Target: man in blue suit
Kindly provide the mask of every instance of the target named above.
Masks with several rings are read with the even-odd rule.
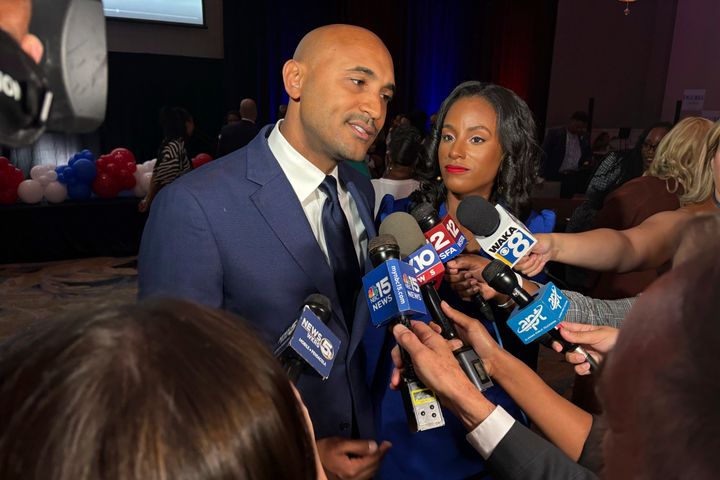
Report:
[[[372,478],[390,444],[375,444],[371,404],[366,380],[365,353],[361,341],[370,317],[363,298],[357,299],[360,277],[371,268],[367,255],[367,242],[376,235],[372,219],[374,199],[371,183],[346,163],[362,160],[383,124],[394,89],[393,59],[380,39],[366,29],[345,25],[332,25],[313,30],[302,39],[293,57],[282,68],[283,81],[290,100],[284,121],[265,127],[249,145],[184,176],[161,191],[153,205],[143,236],[139,259],[139,297],[159,295],[185,298],[235,312],[245,317],[267,343],[273,344],[295,318],[306,296],[318,292],[330,298],[334,310],[329,325],[342,342],[329,378],[325,382],[309,374],[300,376],[298,384],[314,424],[321,460],[330,477]],[[326,210],[339,205],[345,235],[356,274],[343,277],[338,271],[337,243],[327,222]],[[357,286],[350,298],[345,292],[348,285]]]

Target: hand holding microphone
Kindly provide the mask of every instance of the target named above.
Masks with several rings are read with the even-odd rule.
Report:
[[[498,291],[508,295],[514,300],[518,307],[511,315],[507,322],[512,331],[526,344],[538,340],[550,349],[554,340],[562,346],[562,352],[574,352],[583,355],[593,371],[598,369],[598,363],[581,347],[565,340],[558,329],[558,325],[564,317],[570,302],[552,283],[548,283],[539,290],[535,298],[526,291],[520,287],[515,274],[510,267],[500,260],[493,260],[483,272],[483,276],[489,285]]]
[[[562,322],[560,332],[563,338],[569,342],[580,345],[583,345],[585,350],[599,363],[603,361],[605,356],[614,346],[619,333],[619,329],[607,326],[598,326],[566,322]],[[591,367],[587,360],[582,354],[572,352],[568,352],[564,355],[567,361],[575,365],[574,370],[580,375],[587,375],[591,373]],[[556,351],[561,352],[563,347],[556,343],[552,346]]]

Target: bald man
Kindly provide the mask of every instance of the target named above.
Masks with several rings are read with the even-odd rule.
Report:
[[[302,39],[292,59],[286,62],[281,73],[289,101],[286,119],[262,129],[249,145],[184,176],[161,191],[153,206],[144,232],[139,259],[139,297],[159,295],[185,298],[232,311],[245,317],[271,346],[298,315],[298,309],[310,293],[321,293],[331,300],[333,313],[328,325],[341,340],[330,376],[325,382],[306,369],[297,385],[306,402],[315,427],[321,459],[330,478],[372,478],[390,444],[375,442],[371,401],[367,384],[378,358],[363,351],[363,334],[382,335],[379,330],[368,329],[369,313],[363,298],[357,299],[361,276],[372,268],[367,256],[367,242],[376,235],[373,223],[374,194],[370,182],[347,164],[362,160],[385,122],[387,106],[395,90],[392,58],[380,38],[363,28],[345,25],[329,25],[312,31]],[[328,228],[329,216],[338,228]]]
[[[218,138],[218,145],[216,155],[218,157],[224,156],[247,145],[258,133],[258,127],[256,126],[257,114],[257,107],[255,101],[249,98],[241,100],[239,112],[241,117],[240,121],[227,125],[222,128]]]

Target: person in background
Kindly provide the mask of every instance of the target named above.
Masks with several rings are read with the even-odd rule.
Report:
[[[0,471],[0,479],[111,480],[189,478],[210,480],[220,478],[253,479],[326,479],[320,465],[307,412],[284,371],[243,320],[228,313],[182,301],[164,299],[119,306],[105,306],[72,312],[36,323],[0,347]]]
[[[227,112],[225,118],[224,125],[228,125],[236,123],[240,121],[241,117],[239,112],[235,110],[232,110]]]
[[[239,111],[240,115],[240,121],[227,125],[222,128],[218,138],[217,157],[222,157],[248,144],[257,134],[259,130],[256,124],[257,118],[257,107],[255,101],[249,98],[245,98],[241,102]]]
[[[406,198],[419,187],[419,182],[416,177],[416,168],[427,163],[427,152],[422,142],[422,136],[417,129],[409,125],[400,125],[394,130],[392,139],[386,154],[385,171],[382,178],[372,180],[373,187],[375,192],[375,216],[381,208],[381,202],[386,195],[391,195],[393,201]]]
[[[154,199],[160,190],[174,181],[179,177],[191,170],[192,166],[185,145],[187,139],[194,133],[194,120],[188,111],[179,107],[162,108],[160,115],[160,122],[163,133],[163,139],[159,148],[148,193],[138,205],[138,210],[143,213],[149,210]]]
[[[582,179],[582,170],[591,159],[591,152],[587,130],[589,122],[587,113],[579,111],[573,113],[568,123],[565,127],[549,130],[546,135],[542,147],[544,154],[544,160],[542,168],[542,175],[546,180],[561,181],[561,198],[570,198],[577,193],[584,191]]]

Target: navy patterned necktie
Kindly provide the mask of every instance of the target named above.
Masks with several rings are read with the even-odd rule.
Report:
[[[322,211],[322,220],[326,245],[336,288],[347,325],[351,326],[353,319],[355,298],[361,282],[361,272],[348,221],[341,207],[338,195],[336,178],[328,174],[319,187],[321,191],[327,195]]]

